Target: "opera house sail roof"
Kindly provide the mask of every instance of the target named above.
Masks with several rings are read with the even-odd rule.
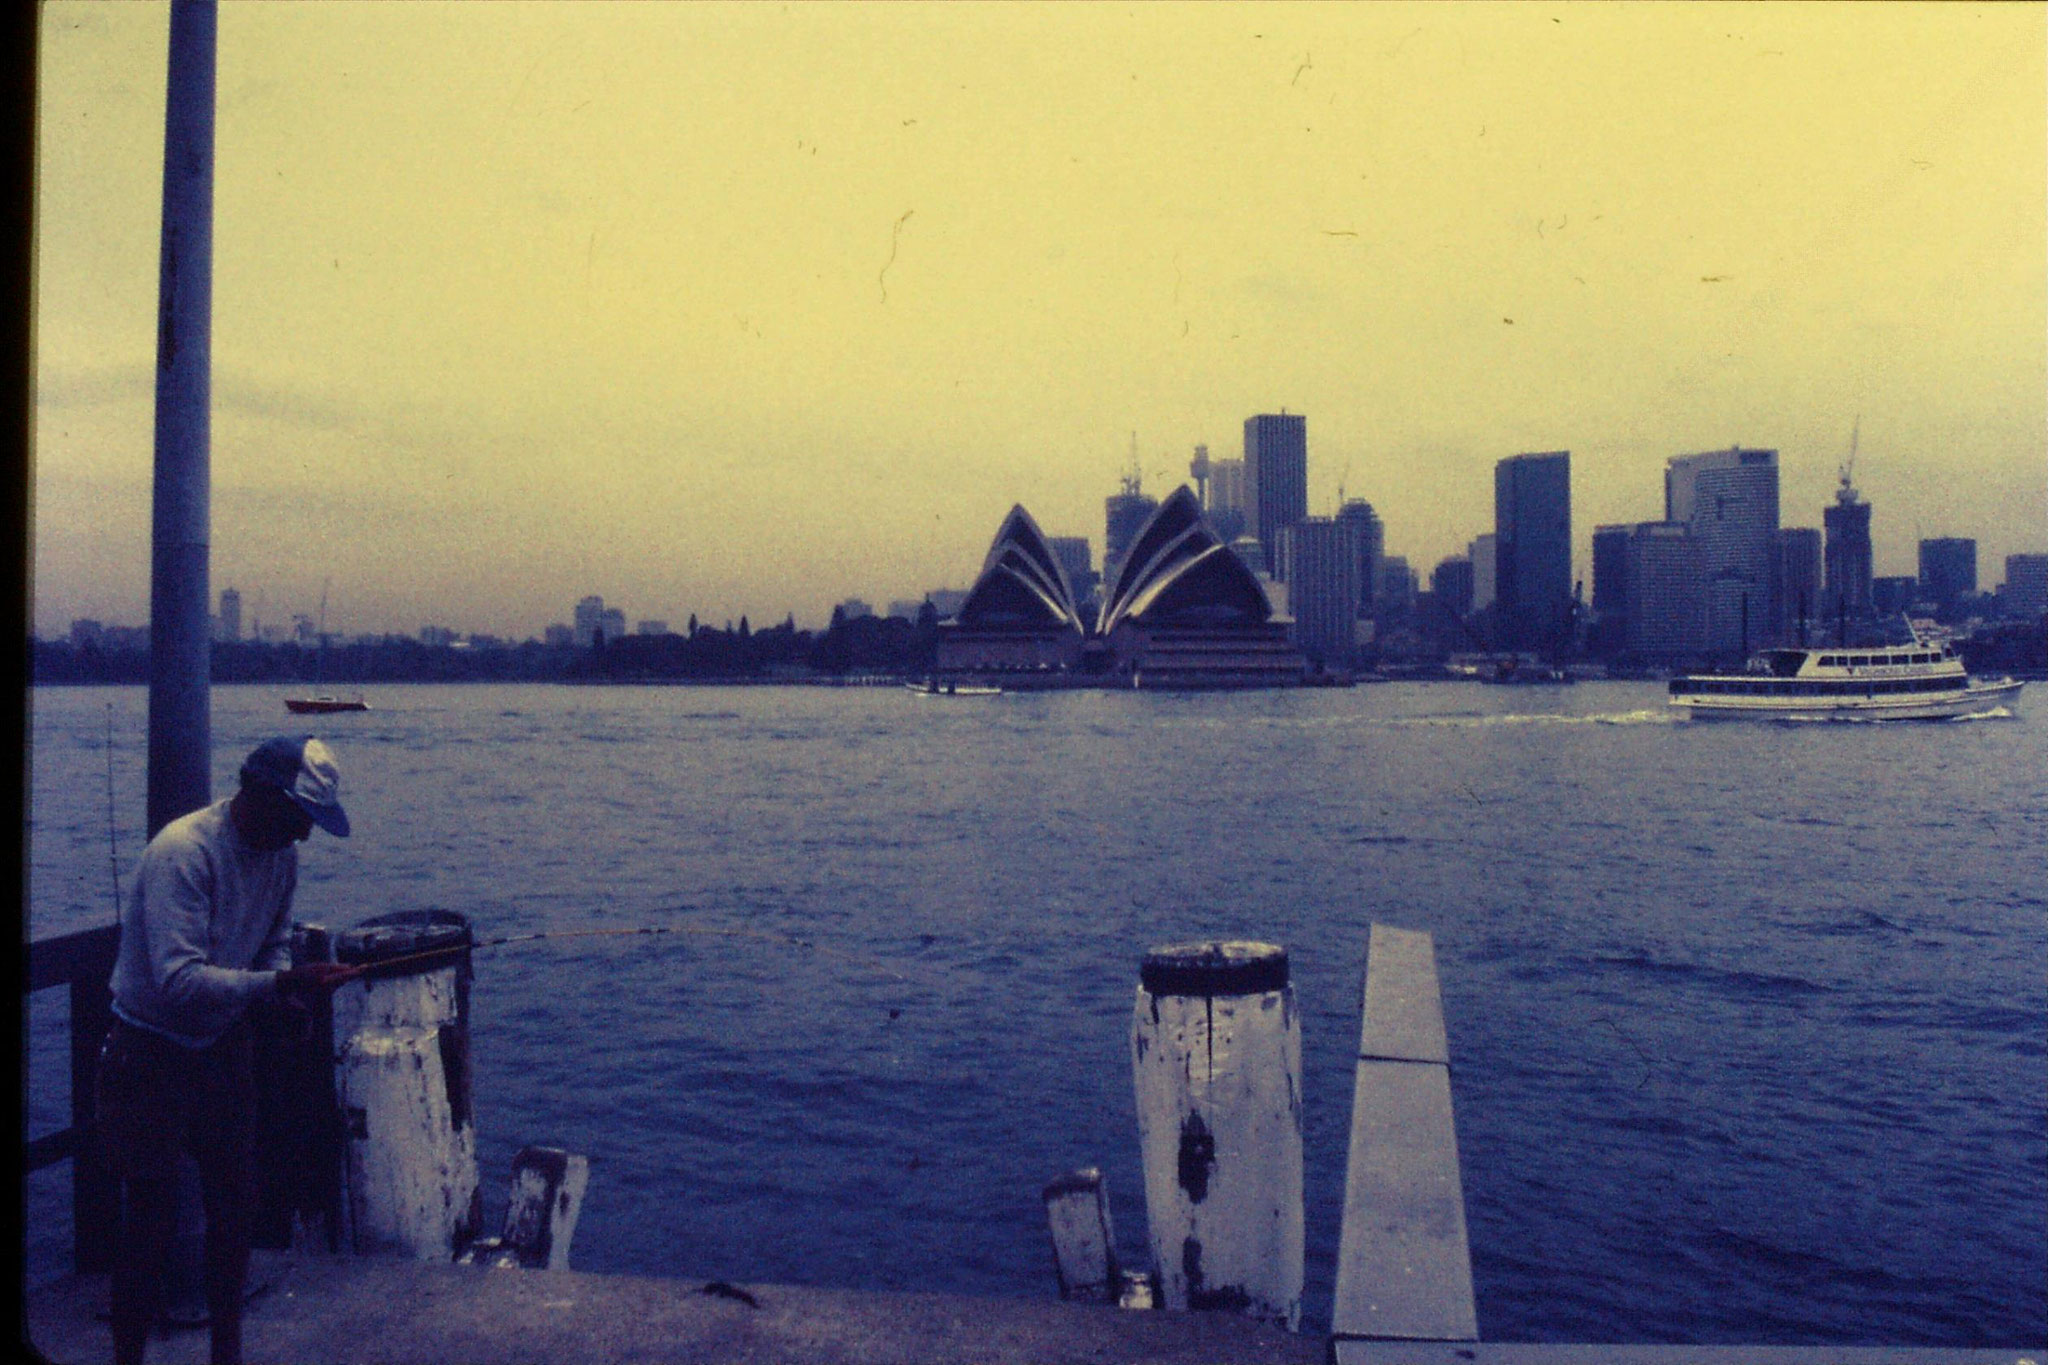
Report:
[[[1208,524],[1194,495],[1183,485],[1166,498],[1139,532],[1101,605],[1096,632],[1106,637],[1126,620],[1159,627],[1222,628],[1262,625],[1272,619],[1271,605],[1256,578]]]
[[[1304,663],[1256,576],[1208,524],[1194,495],[1184,485],[1165,499],[1135,536],[1091,623],[1083,618],[1068,580],[1039,527],[1020,505],[1010,509],[977,577],[953,620],[940,625],[934,675],[989,675],[1009,687],[1106,686],[1158,689],[1277,687],[1301,685]]]
[[[1086,630],[1069,581],[1039,527],[1021,505],[1012,507],[990,548],[981,571],[957,613],[958,623],[976,630],[1068,630],[1085,635]]]

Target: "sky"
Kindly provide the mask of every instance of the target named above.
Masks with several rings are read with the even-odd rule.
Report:
[[[1579,574],[1596,524],[1660,518],[1667,458],[1741,443],[1780,451],[1782,525],[1818,525],[1856,431],[1854,481],[1872,504],[1877,573],[1912,573],[1920,536],[1974,535],[1987,590],[2010,553],[2048,549],[2048,11],[2038,5],[931,5],[227,2],[219,12],[210,577],[268,623],[327,604],[330,631],[411,633],[428,624],[528,639],[594,592],[632,619],[822,623],[847,596],[884,604],[970,583],[1011,504],[1102,552],[1103,505],[1133,461],[1155,496],[1184,481],[1194,445],[1238,457],[1247,415],[1306,414],[1311,514],[1363,496],[1419,572],[1492,528],[1493,463],[1516,452],[1570,449]],[[39,28],[31,574],[35,631],[60,635],[73,617],[146,621],[167,5],[49,1]]]

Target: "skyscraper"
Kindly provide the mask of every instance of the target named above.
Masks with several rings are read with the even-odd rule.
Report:
[[[1243,459],[1211,458],[1206,510],[1211,526],[1227,544],[1245,533],[1248,524],[1245,467]]]
[[[1122,480],[1121,491],[1105,500],[1105,553],[1103,559],[1102,582],[1106,584],[1113,582],[1133,539],[1151,518],[1159,505],[1156,500],[1142,494],[1138,477],[1131,475]]]
[[[1484,611],[1493,606],[1497,597],[1496,587],[1497,537],[1490,532],[1474,538],[1467,551],[1474,568],[1474,588],[1472,608],[1474,612]]]
[[[1872,613],[1873,563],[1871,541],[1871,505],[1860,500],[1845,468],[1834,505],[1823,509],[1825,537],[1825,613],[1831,618],[1865,618]]]
[[[604,632],[605,607],[601,596],[593,595],[580,600],[574,608],[573,621],[573,641],[577,648],[590,648]]]
[[[1086,537],[1071,537],[1058,536],[1047,538],[1046,542],[1052,554],[1067,577],[1069,588],[1076,602],[1082,602],[1093,596],[1096,587],[1089,542]]]
[[[1686,523],[1692,529],[1700,577],[1695,590],[1705,609],[1703,648],[1722,655],[1734,654],[1772,642],[1781,616],[1777,587],[1779,510],[1777,451],[1739,448],[1670,458],[1666,474],[1666,521]]]
[[[1569,451],[1517,455],[1500,461],[1496,467],[1496,520],[1495,577],[1497,639],[1509,649],[1558,652],[1569,643],[1572,612]]]
[[[1815,528],[1782,528],[1778,534],[1778,591],[1780,611],[1776,637],[1782,642],[1802,642],[1808,639],[1813,624],[1822,618],[1822,571],[1823,555],[1822,532]]]
[[[1359,499],[1346,499],[1336,514],[1336,520],[1353,526],[1357,537],[1358,569],[1360,589],[1359,614],[1369,619],[1373,613],[1375,583],[1384,548],[1384,530],[1382,522],[1369,502]]]
[[[226,642],[240,641],[241,635],[241,596],[236,589],[230,587],[223,590],[219,595],[218,638]]]
[[[1681,663],[1699,651],[1701,640],[1697,547],[1687,523],[1649,522],[1635,525],[1629,532],[1623,576],[1623,653],[1641,662]]]
[[[1246,419],[1244,427],[1244,460],[1247,488],[1249,525],[1265,552],[1269,563],[1278,567],[1278,528],[1298,522],[1307,516],[1305,416],[1283,413],[1276,415],[1257,415]],[[1276,572],[1273,577],[1285,582],[1283,573]]]
[[[1922,596],[1940,608],[1951,607],[1958,598],[1976,592],[1976,541],[1971,538],[1943,537],[1921,540],[1918,547],[1919,585]]]
[[[2005,574],[2002,594],[2006,611],[2011,614],[2032,618],[2048,613],[2048,554],[2022,553],[2009,555],[2005,558]]]
[[[1627,524],[1611,524],[1596,527],[1592,539],[1593,591],[1591,605],[1594,621],[1588,636],[1589,649],[1596,655],[1611,655],[1621,652],[1626,642],[1626,606],[1628,549],[1633,527]]]
[[[1431,591],[1440,606],[1456,621],[1461,622],[1470,614],[1473,583],[1472,563],[1467,556],[1453,556],[1440,561],[1431,574]]]
[[[1306,518],[1279,529],[1280,558],[1294,625],[1293,637],[1297,648],[1311,660],[1336,665],[1348,664],[1355,645],[1360,593],[1357,525],[1329,518]]]

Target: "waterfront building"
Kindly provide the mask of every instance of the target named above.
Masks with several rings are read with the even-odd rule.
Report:
[[[102,644],[105,628],[100,620],[89,618],[78,618],[71,621],[69,628],[69,641],[73,647],[81,650],[99,648]]]
[[[2000,592],[2005,612],[2010,615],[2033,618],[2048,614],[2048,553],[2021,553],[2006,556],[2004,582]]]
[[[1288,641],[1286,624],[1258,579],[1209,525],[1191,491],[1182,486],[1168,497],[1134,541],[1128,559],[1106,589],[1096,626],[1111,676],[1148,689],[1260,688],[1298,685],[1303,675],[1303,655]]]
[[[1283,572],[1277,577],[1287,585],[1289,615],[1293,618],[1292,640],[1312,662],[1348,666],[1355,648],[1360,596],[1358,529],[1356,523],[1327,518],[1306,518],[1277,532]]]
[[[846,621],[871,617],[875,614],[872,605],[865,600],[856,597],[846,599],[835,607],[835,614]]]
[[[216,639],[231,643],[241,640],[241,594],[231,586],[220,592]]]
[[[1258,581],[1208,524],[1193,493],[1183,485],[1165,499],[1132,539],[1094,617],[1084,617],[1057,558],[1029,514],[1019,505],[1006,517],[956,618],[940,626],[937,667],[940,674],[996,676],[1005,687],[1053,686],[1091,680],[1100,685],[1163,688],[1265,687],[1299,684],[1303,663]]]
[[[1087,627],[1062,565],[1035,521],[1020,504],[1010,510],[997,532],[975,582],[960,605],[953,621],[941,625],[937,662],[939,672],[1003,673],[1069,671],[1078,666]]]
[[[1909,611],[1918,599],[1919,581],[1913,576],[1879,576],[1872,579],[1872,607],[1874,614],[1882,618],[1893,617]]]
[[[1825,612],[1830,618],[1864,619],[1872,613],[1873,560],[1871,542],[1871,504],[1861,501],[1845,470],[1834,504],[1823,509],[1824,532]]]
[[[544,631],[544,643],[550,647],[570,647],[575,644],[576,634],[574,626],[564,623],[549,624]]]
[[[1472,611],[1477,612],[1484,611],[1493,606],[1496,600],[1496,558],[1497,537],[1490,532],[1474,538],[1468,549],[1468,556],[1473,565],[1474,582]]]
[[[1939,609],[1951,608],[1960,597],[1976,592],[1976,542],[1973,538],[1941,537],[1921,540],[1918,547],[1919,587],[1922,600],[1930,601]]]
[[[1520,454],[1497,462],[1495,480],[1496,539],[1494,572],[1496,639],[1505,649],[1556,652],[1569,645],[1572,613],[1569,451]]]
[[[637,622],[635,628],[636,634],[643,636],[663,636],[671,633],[668,622],[660,619],[645,619]]]
[[[1622,653],[1642,663],[1672,665],[1686,662],[1700,651],[1702,640],[1701,603],[1696,587],[1698,577],[1697,546],[1688,523],[1667,521],[1639,523],[1629,529],[1622,573]]]
[[[956,617],[967,596],[967,590],[955,589],[933,589],[926,596],[926,600],[931,602],[939,619],[943,621]]]
[[[600,623],[603,639],[607,642],[614,641],[625,636],[627,632],[625,615],[621,609],[607,608],[602,614]]]
[[[1629,524],[1608,524],[1596,528],[1592,538],[1593,593],[1591,606],[1593,617],[1592,642],[1595,653],[1612,653],[1621,650],[1625,639],[1626,572],[1629,542],[1634,528]]]
[[[1815,622],[1822,619],[1823,597],[1823,541],[1821,529],[1813,528],[1782,528],[1778,534],[1778,561],[1777,576],[1780,613],[1776,626],[1776,638],[1781,643],[1805,643]]]
[[[1248,505],[1247,512],[1249,527],[1259,542],[1276,579],[1286,581],[1278,557],[1278,529],[1301,521],[1307,516],[1305,416],[1284,412],[1278,414],[1260,414],[1244,420],[1244,463]]]
[[[455,644],[457,633],[451,628],[430,624],[421,626],[419,633],[420,642],[429,647],[449,647]]]
[[[1700,576],[1695,588],[1704,609],[1704,649],[1719,655],[1737,655],[1775,641],[1780,596],[1777,590],[1779,501],[1777,451],[1736,447],[1727,450],[1671,457],[1666,470],[1666,521],[1686,523],[1692,530]]]
[[[1370,503],[1362,499],[1348,499],[1343,501],[1336,514],[1336,520],[1352,525],[1356,530],[1358,555],[1358,575],[1360,586],[1359,616],[1370,621],[1374,610],[1374,590],[1379,566],[1384,550],[1384,530],[1382,521]]]

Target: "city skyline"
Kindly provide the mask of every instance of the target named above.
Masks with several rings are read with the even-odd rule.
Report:
[[[1574,579],[1589,579],[1592,527],[1654,520],[1671,456],[1743,445],[1780,451],[1782,526],[1819,526],[1860,415],[1856,482],[1872,503],[1876,575],[1912,574],[1919,539],[1969,535],[1986,567],[2039,548],[2045,518],[2042,17],[2036,8],[1544,7],[830,9],[783,14],[721,7],[373,7],[225,7],[221,13],[216,250],[212,587],[263,593],[265,620],[311,610],[331,577],[330,630],[413,632],[428,621],[524,639],[595,591],[637,616],[819,623],[835,600],[900,598],[969,581],[1002,509],[1027,502],[1052,536],[1100,534],[1135,428],[1147,493],[1170,493],[1198,443],[1229,459],[1249,414],[1307,415],[1307,513],[1363,497],[1418,573],[1492,529],[1493,465],[1523,450],[1571,449]],[[165,10],[55,3],[41,12],[34,496],[34,625],[145,619]]]

